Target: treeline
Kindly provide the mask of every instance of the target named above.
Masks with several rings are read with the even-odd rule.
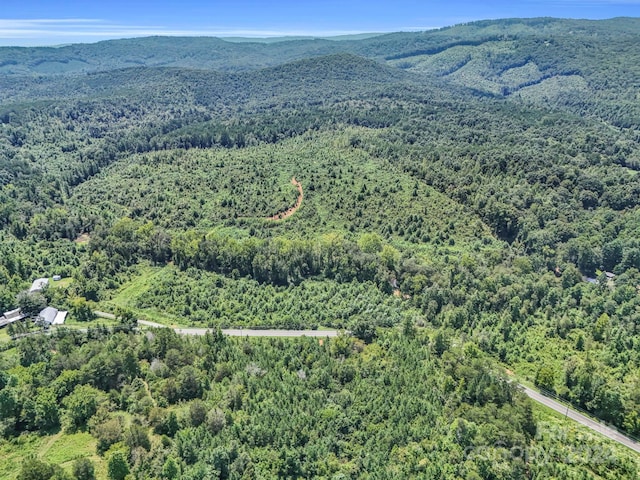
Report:
[[[249,276],[257,281],[280,285],[299,284],[304,278],[319,277],[347,282],[354,280],[363,281],[374,281],[384,288],[393,277],[400,254],[395,248],[389,245],[383,245],[381,238],[377,235],[370,245],[366,245],[367,251],[363,251],[358,244],[339,236],[329,236],[315,240],[297,240],[278,238],[261,240],[253,238],[238,240],[231,237],[212,234],[202,236],[194,232],[186,232],[175,237],[172,241],[173,262],[181,268],[194,267],[210,271],[237,276]]]
[[[361,126],[371,128],[385,128],[397,122],[403,114],[400,110],[385,110],[375,106],[364,98],[360,109],[351,109],[339,103],[332,105],[299,107],[294,101],[287,102],[279,108],[273,109],[266,113],[259,109],[258,113],[231,121],[209,120],[203,122],[196,118],[190,119],[182,123],[172,122],[161,128],[149,129],[124,136],[117,141],[117,149],[122,152],[134,152],[138,153],[176,149],[205,148],[240,148],[265,143],[275,143],[308,132],[329,128],[343,124]]]
[[[240,239],[214,232],[206,234],[196,231],[170,233],[155,226],[150,222],[144,224],[124,217],[111,228],[95,232],[89,246],[91,257],[81,270],[92,276],[108,275],[145,259],[161,265],[171,260],[181,269],[192,267],[235,277],[250,277],[261,283],[280,285],[298,284],[306,278],[317,277],[337,280],[341,282],[360,281],[374,281],[384,288],[395,277],[401,253],[376,234],[363,234],[357,242],[351,241],[339,234],[327,235],[316,240],[299,240],[277,237],[262,239],[251,237]],[[110,269],[106,271],[98,270],[90,265],[100,258],[104,258]]]

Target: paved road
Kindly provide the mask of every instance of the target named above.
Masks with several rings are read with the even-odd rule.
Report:
[[[596,421],[530,388],[520,384],[525,394],[533,400],[544,405],[569,418],[595,431],[608,438],[628,447],[640,454],[640,444],[615,430]],[[339,333],[334,330],[263,330],[241,329],[222,329],[223,334],[233,336],[266,337],[336,337]],[[176,333],[190,335],[203,335],[211,329],[195,328],[175,328]],[[139,320],[139,324],[151,327],[163,327],[165,326],[154,322]],[[107,317],[111,314],[102,314],[102,312],[95,312],[100,316]]]
[[[320,337],[322,338],[338,336],[339,332],[334,330],[307,330],[257,329],[222,329],[222,333],[229,336],[256,337],[300,337],[304,336],[311,337]],[[209,331],[213,329],[201,328],[173,328],[178,333],[188,335],[204,335]],[[153,322],[139,320],[138,323],[145,326],[160,328],[166,326]]]
[[[148,326],[146,327],[162,328],[167,326],[154,322],[142,320],[138,320],[138,324],[141,325]]]
[[[599,433],[608,438],[626,446],[640,454],[640,444],[629,438],[621,434],[617,431],[591,419],[584,415],[569,408],[565,405],[558,402],[526,386],[520,385],[524,391],[525,394],[535,401],[544,405]]]
[[[319,337],[323,338],[330,337],[334,337],[338,336],[338,332],[333,330],[282,330],[268,329],[264,330],[244,329],[222,329],[222,334],[230,336],[255,337]],[[195,328],[179,329],[178,328],[174,330],[180,334],[193,335],[204,335],[207,331],[211,331],[211,329],[199,329]]]

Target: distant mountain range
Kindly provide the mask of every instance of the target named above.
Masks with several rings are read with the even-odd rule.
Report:
[[[37,98],[48,97],[50,92],[62,93],[51,85],[51,77],[73,77],[74,93],[84,90],[117,88],[132,82],[122,78],[131,75],[134,81],[139,75],[176,75],[175,71],[141,73],[140,67],[164,68],[234,73],[262,71],[251,75],[246,79],[275,75],[290,74],[297,68],[302,75],[331,77],[335,80],[351,75],[359,76],[357,69],[364,68],[362,78],[385,78],[391,74],[390,70],[370,71],[384,65],[413,74],[414,78],[430,79],[454,87],[460,87],[473,94],[509,98],[519,102],[565,108],[577,113],[594,115],[614,124],[625,127],[638,124],[640,113],[636,94],[638,86],[635,81],[640,60],[640,18],[625,18],[597,21],[538,18],[474,22],[425,32],[410,32],[331,39],[224,39],[204,37],[153,37],[105,41],[92,44],[78,44],[59,47],[26,48],[10,47],[0,48],[0,81],[4,91],[1,95],[6,100],[21,98],[20,92],[26,89]],[[110,85],[107,73],[125,69],[112,77],[119,80]],[[272,68],[299,61],[303,63],[290,67]],[[357,60],[356,56],[365,58],[378,64]],[[37,87],[48,77],[46,88]],[[395,81],[412,77],[396,75]],[[69,84],[69,79],[62,82],[63,91]],[[86,74],[101,74],[90,79]]]

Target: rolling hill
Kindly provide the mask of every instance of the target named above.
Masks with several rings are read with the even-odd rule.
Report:
[[[640,435],[640,295],[640,201],[639,18],[587,21],[542,18],[482,21],[429,31],[339,39],[282,39],[270,42],[229,41],[213,38],[140,38],[52,48],[0,48],[0,311],[18,306],[35,315],[45,303],[69,311],[70,326],[43,336],[29,321],[10,326],[0,335],[0,452],[21,468],[0,467],[0,474],[12,479],[31,468],[61,476],[92,462],[100,479],[116,466],[142,478],[275,477],[361,478],[426,477],[547,478],[635,478],[639,459],[569,428],[546,411],[534,409],[503,374],[505,368],[630,434]],[[224,339],[218,327],[291,328],[341,328],[352,332],[329,341]],[[200,339],[183,339],[161,329],[140,334],[131,328],[137,318],[175,325],[213,328],[215,332]],[[554,462],[539,463],[509,456],[513,448],[550,451]],[[36,277],[65,277],[39,295],[22,294]],[[567,462],[582,443],[611,455]],[[116,313],[109,327],[97,326],[93,310]],[[502,461],[490,463],[482,456],[489,445]]]

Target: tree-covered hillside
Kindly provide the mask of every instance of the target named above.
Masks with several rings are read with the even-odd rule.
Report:
[[[400,33],[353,40],[304,40],[258,43],[202,38],[147,38],[47,49],[0,48],[0,313],[21,307],[27,318],[0,329],[0,455],[13,460],[0,468],[2,478],[89,478],[92,467],[96,478],[179,478],[636,478],[638,458],[564,425],[554,416],[531,405],[500,372],[507,369],[630,434],[640,435],[640,245],[638,241],[640,145],[637,102],[639,20],[626,18],[599,22],[546,19],[476,22],[424,33]],[[175,326],[339,329],[348,332],[333,340],[230,340],[216,334],[200,339],[180,338],[169,330],[135,332],[136,317]],[[32,320],[46,304],[68,312],[68,330],[53,326],[45,336]],[[512,455],[512,447],[549,454],[547,463]],[[608,456],[571,461],[581,443]],[[26,290],[37,277],[50,278],[49,287],[30,295]],[[117,314],[99,327],[93,311]]]
[[[470,344],[438,354],[438,346],[411,332],[385,334],[377,344],[367,345],[343,336],[323,345],[314,340],[233,340],[216,333],[192,341],[165,329],[143,335],[111,334],[92,329],[88,334],[60,331],[53,336],[27,338],[18,344],[20,364],[2,375],[3,429],[6,436],[17,430],[65,433],[55,441],[64,445],[64,438],[86,439],[84,464],[57,446],[63,465],[74,471],[92,468],[100,477],[123,478],[128,473],[134,478],[402,478],[419,476],[427,478],[515,478],[596,473],[606,478],[630,476],[638,466],[637,459],[584,436],[597,456],[582,461],[579,432],[565,429],[566,442],[555,443],[560,424],[534,418],[530,402]],[[69,478],[47,464],[47,455],[40,459],[29,456],[18,470],[3,462],[0,474],[16,478],[41,478],[48,467],[56,478]],[[575,457],[574,463],[530,462],[511,453],[514,448],[526,450],[533,456]],[[5,444],[0,451],[11,458],[16,456]],[[26,450],[39,449],[35,440]]]

